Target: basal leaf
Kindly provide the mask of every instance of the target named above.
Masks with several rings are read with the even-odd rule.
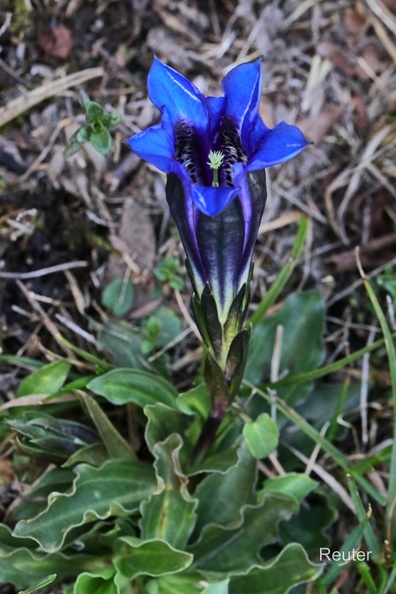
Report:
[[[263,488],[260,492],[263,496],[267,493],[276,493],[282,495],[286,495],[290,497],[294,497],[299,503],[320,484],[306,475],[307,474],[291,472],[281,476],[277,476],[266,480]]]
[[[242,444],[238,453],[238,463],[230,468],[225,474],[211,474],[204,478],[197,488],[195,494],[199,502],[197,513],[197,527],[195,534],[207,524],[214,523],[224,526],[240,522],[240,510],[243,505],[256,503],[254,488],[256,477],[256,461],[251,455],[246,444]]]
[[[5,550],[0,542],[0,584],[10,583],[19,589],[28,588],[46,578],[51,574],[56,574],[59,579],[71,578],[76,576],[88,566],[98,562],[96,559],[87,555],[80,555],[73,557],[67,557],[61,553],[57,553],[49,555],[45,553],[34,553],[25,547],[15,548],[9,551]]]
[[[38,590],[42,590],[44,587],[48,586],[52,583],[53,583],[57,576],[56,574],[52,574],[40,580],[39,582],[20,593],[21,594],[32,594]]]
[[[177,411],[159,402],[155,404],[145,406],[144,413],[148,420],[145,434],[146,442],[152,453],[156,443],[159,442],[164,442],[171,434],[176,433],[184,436],[187,426],[187,422],[191,422],[190,418]]]
[[[128,512],[138,509],[142,499],[146,498],[156,489],[156,481],[153,469],[148,465],[137,461],[121,460],[110,460],[97,469],[83,464],[75,468],[76,478],[71,492],[66,494],[58,493],[52,493],[48,501],[48,507],[40,514],[31,520],[21,520],[15,527],[14,534],[19,537],[28,537],[36,541],[44,551],[51,552],[59,550],[62,546],[68,533],[73,528],[100,518],[104,519],[112,515],[124,515]]]
[[[257,459],[265,458],[276,449],[279,439],[279,432],[275,422],[271,419],[267,413],[262,413],[255,421],[249,422],[243,427],[243,433],[250,451],[253,456]]]
[[[283,549],[283,551],[272,561],[260,568],[255,568],[247,575],[231,578],[229,586],[229,594],[271,594],[288,594],[293,587],[299,584],[314,580],[319,576],[322,571],[322,566],[310,562],[303,548],[298,544],[291,544]]]
[[[80,396],[88,412],[98,431],[110,457],[113,458],[127,458],[132,459],[136,458],[131,446],[126,441],[111,422],[109,418],[102,410],[96,401],[92,397],[81,391]]]
[[[111,566],[106,568],[93,570],[88,572],[84,572],[79,575],[74,585],[73,594],[119,594],[119,589],[114,581],[115,571]]]
[[[194,554],[194,565],[201,570],[230,575],[246,572],[261,561],[260,551],[263,547],[275,542],[277,538],[277,530],[279,521],[287,519],[298,507],[292,498],[269,495],[258,505],[247,505],[242,508],[240,522],[231,527],[225,527],[214,524],[207,525],[202,532],[200,540],[188,549]]]
[[[325,304],[318,290],[301,293],[293,293],[286,300],[281,310],[272,316],[267,317],[254,328],[251,347],[244,377],[255,385],[270,381],[272,356],[278,327],[283,327],[280,362],[278,375],[299,373],[314,369],[320,364],[324,356],[323,338]],[[279,394],[290,403],[295,403],[302,399],[307,391],[301,385],[296,387],[290,386],[279,389]]]
[[[107,322],[100,325],[98,331],[97,343],[96,345],[99,351],[105,353],[107,359],[111,361],[116,367],[127,368],[142,369],[144,364],[144,360],[141,349],[143,339],[140,331],[133,328],[128,324],[121,322]]]
[[[114,565],[119,572],[126,577],[132,580],[139,575],[158,576],[176,573],[180,572],[189,567],[193,559],[192,555],[183,551],[176,550],[167,543],[161,540],[149,540],[143,541],[134,537],[123,537],[119,539],[122,544],[113,561]]]
[[[181,468],[179,460],[179,452],[183,444],[181,437],[176,434],[172,434],[163,442],[156,444],[153,449],[156,460],[154,464],[160,489],[141,505],[142,518],[141,522],[142,538],[147,539],[161,539],[178,549],[183,549],[193,529],[195,522],[195,510],[198,502],[190,496],[187,488],[188,480]]]
[[[148,581],[146,585],[147,594],[202,594],[202,576],[196,572],[183,572],[177,574],[167,575]]]
[[[103,291],[101,298],[102,305],[106,307],[116,316],[122,317],[130,310],[133,304],[134,294],[134,289],[132,283],[121,278],[117,278],[110,282]]]
[[[211,399],[205,384],[201,384],[183,393],[178,398],[178,405],[181,411],[188,415],[197,415],[205,420],[209,415],[211,404]]]
[[[144,371],[126,368],[116,368],[94,379],[88,384],[88,388],[96,394],[103,396],[109,401],[116,405],[123,405],[131,401],[141,407],[159,402],[177,410],[176,399],[178,394],[172,385],[162,378],[151,373]]]
[[[212,584],[205,588],[202,592],[202,594],[229,594],[229,579],[226,579],[221,581],[214,584]]]
[[[59,390],[60,390],[67,378],[70,368],[70,364],[65,361],[56,361],[45,365],[25,378],[20,384],[16,393],[17,397],[33,394],[39,394],[43,393],[50,394]]]

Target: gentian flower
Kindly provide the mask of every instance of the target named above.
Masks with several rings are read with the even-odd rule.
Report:
[[[224,97],[205,97],[197,87],[176,71],[155,58],[148,77],[148,89],[151,100],[161,110],[162,121],[129,139],[129,145],[141,157],[167,174],[167,200],[186,252],[189,273],[195,289],[193,303],[196,320],[212,358],[212,387],[219,384],[221,374],[226,389],[234,394],[239,386],[248,344],[248,339],[242,325],[248,303],[252,256],[266,199],[265,169],[288,160],[298,154],[308,143],[297,127],[281,123],[271,130],[264,124],[258,112],[261,93],[261,61],[243,64],[233,69],[222,81]]]

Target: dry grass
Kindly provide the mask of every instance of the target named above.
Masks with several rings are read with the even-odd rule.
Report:
[[[396,230],[395,186],[396,170],[396,0],[287,0],[283,1],[215,0],[178,2],[163,0],[69,2],[60,8],[47,1],[27,2],[10,18],[12,3],[0,10],[0,100],[0,178],[0,279],[3,332],[0,338],[4,351],[50,358],[62,355],[66,347],[56,339],[59,330],[72,342],[86,347],[93,336],[87,332],[90,317],[100,320],[105,315],[97,304],[99,291],[114,276],[126,275],[141,287],[132,320],[147,307],[157,255],[182,255],[180,243],[168,234],[169,216],[164,202],[164,177],[130,154],[122,140],[157,121],[158,114],[148,99],[145,80],[154,53],[195,82],[205,94],[220,94],[220,80],[234,65],[262,56],[264,83],[260,112],[269,127],[283,120],[298,125],[315,144],[292,161],[269,172],[269,198],[257,247],[253,304],[259,300],[288,257],[301,211],[308,215],[311,223],[307,246],[288,291],[321,286],[329,303],[327,344],[329,360],[373,340],[377,328],[360,288],[354,248],[361,245],[361,261],[370,277],[395,262]],[[115,136],[116,152],[107,160],[88,148],[67,160],[62,155],[66,141],[82,121],[76,86],[81,83],[92,98],[119,111],[124,116]],[[188,374],[200,362],[199,346],[191,331],[172,368],[179,374]],[[369,376],[383,387],[389,381],[387,369],[371,367],[368,359],[357,372],[365,398]],[[175,296],[165,290],[162,299],[171,303],[189,327],[194,328],[188,309],[189,293]],[[373,448],[382,410],[376,410],[364,424],[364,441]],[[69,30],[74,46],[62,58],[56,41],[61,25]],[[140,235],[131,235],[129,222],[138,214]],[[29,222],[32,208],[36,209],[34,226],[20,223],[23,213]],[[71,274],[70,269],[88,260],[91,265]],[[149,251],[143,237],[152,237]],[[48,30],[56,40],[48,44]]]

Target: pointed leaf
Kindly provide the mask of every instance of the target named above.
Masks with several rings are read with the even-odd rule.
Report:
[[[178,395],[172,384],[160,377],[145,371],[126,368],[117,368],[106,373],[94,379],[88,384],[88,388],[96,394],[103,396],[110,402],[116,405],[123,405],[129,402],[133,402],[139,406],[143,407],[148,404],[153,404],[160,402],[172,408],[177,410],[176,399]]]
[[[74,585],[73,594],[119,594],[119,589],[114,581],[115,571],[112,567],[108,567],[101,569],[96,569],[92,571],[80,573]]]
[[[22,537],[28,537],[38,542],[42,549],[48,552],[52,552],[60,549],[71,529],[99,518],[103,519],[113,515],[125,515],[133,510],[137,510],[142,500],[149,496],[157,488],[153,468],[141,462],[125,460],[110,460],[97,469],[84,464],[77,466],[74,470],[77,475],[71,492],[66,494],[52,493],[49,499],[47,508],[35,518],[18,522],[14,531],[15,536]]]
[[[190,571],[179,574],[175,574],[163,576],[151,581],[147,582],[146,586],[147,594],[202,594],[202,576],[197,572],[188,572]]]
[[[291,544],[283,549],[283,551],[272,561],[261,568],[255,568],[247,575],[231,578],[229,588],[229,594],[269,594],[288,594],[296,585],[316,579],[322,573],[322,566],[310,562],[303,548],[298,544]]]
[[[167,543],[161,540],[151,540],[143,541],[134,537],[123,537],[119,539],[123,544],[120,551],[114,558],[113,563],[117,570],[123,575],[131,580],[140,575],[158,576],[176,573],[182,571],[190,566],[193,559],[192,555],[183,551],[176,550]]]
[[[131,447],[122,436],[110,421],[108,417],[93,398],[84,392],[80,392],[80,397],[84,404],[101,437],[109,455],[112,458],[122,458],[135,459],[136,457]]]
[[[90,563],[96,562],[96,559],[87,555],[79,554],[72,558],[59,553],[49,555],[42,552],[33,552],[26,547],[32,543],[27,539],[16,538],[5,525],[0,524],[0,584],[11,583],[18,589],[29,588],[32,584],[48,578],[50,574],[57,574],[58,579],[74,577]]]
[[[20,593],[21,594],[33,594],[35,591],[40,590],[45,587],[53,583],[57,576],[56,574],[52,574],[40,580],[37,584],[36,584],[32,586]]]
[[[180,435],[172,434],[164,441],[155,445],[152,450],[156,458],[155,467],[160,490],[153,494],[148,501],[144,502],[141,507],[142,518],[140,525],[144,539],[162,539],[174,547],[180,549],[184,548],[195,524],[195,510],[197,506],[197,501],[191,497],[187,489],[188,479],[182,471],[179,462],[179,452],[183,444]]]
[[[256,480],[256,462],[246,447],[243,443],[238,452],[238,463],[230,468],[225,474],[212,474],[204,478],[197,488],[195,494],[199,501],[196,531],[201,530],[206,524],[213,523],[225,526],[231,524],[240,522],[240,510],[243,505],[255,503],[254,487]]]
[[[281,497],[274,495],[269,495],[257,506],[248,505],[243,507],[241,511],[241,520],[231,528],[212,524],[206,526],[203,531],[200,540],[188,549],[193,553],[196,566],[200,569],[228,575],[247,571],[261,561],[259,553],[264,546],[274,543],[277,539],[277,530],[279,522],[288,518],[298,507],[292,498]]]
[[[186,422],[190,421],[191,422],[189,418],[160,402],[154,405],[147,405],[144,409],[144,413],[148,420],[146,428],[145,436],[147,444],[151,452],[153,453],[157,442],[164,442],[172,433],[184,434],[187,426]]]
[[[214,584],[212,584],[205,588],[202,592],[202,594],[229,594],[229,579],[226,579],[221,581]]]
[[[47,393],[50,394],[59,390],[63,385],[68,375],[71,365],[65,361],[55,361],[44,366],[26,377],[21,383],[17,391],[17,397],[33,394]]]
[[[267,479],[264,484],[264,488],[260,492],[263,496],[267,493],[277,493],[281,495],[287,495],[294,498],[300,503],[306,496],[319,486],[319,482],[315,481],[305,474],[292,472],[284,475]]]
[[[287,298],[281,310],[274,315],[265,319],[254,328],[248,361],[246,367],[245,377],[255,385],[270,380],[270,369],[277,328],[283,326],[283,335],[279,371],[279,375],[300,373],[314,369],[320,364],[324,356],[323,337],[325,304],[318,290],[298,294],[296,292]],[[299,384],[295,387],[279,388],[279,395],[285,398],[292,404],[301,400],[306,393]],[[301,356],[302,344],[304,356]]]

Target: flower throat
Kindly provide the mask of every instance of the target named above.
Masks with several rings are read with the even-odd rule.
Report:
[[[189,175],[192,182],[197,185],[218,187],[222,186],[233,187],[233,167],[236,162],[247,163],[248,158],[242,144],[237,127],[232,120],[223,118],[222,122],[213,142],[213,147],[207,154],[203,154],[203,147],[195,127],[183,120],[179,120],[175,126],[175,157],[182,164]]]

